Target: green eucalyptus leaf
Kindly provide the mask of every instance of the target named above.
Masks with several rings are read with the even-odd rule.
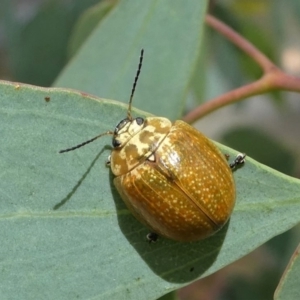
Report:
[[[300,221],[300,181],[279,173],[248,158],[245,165],[234,173],[237,187],[237,203],[230,221],[220,232],[205,240],[193,243],[180,243],[161,238],[157,243],[149,244],[145,238],[148,230],[129,213],[113,185],[111,172],[105,166],[106,157],[110,154],[110,137],[106,136],[89,145],[70,153],[58,154],[59,150],[73,146],[107,130],[113,130],[115,125],[126,116],[127,107],[118,102],[97,98],[83,93],[70,90],[42,88],[14,83],[0,82],[0,122],[1,131],[0,162],[1,175],[0,188],[1,193],[0,204],[1,239],[0,254],[1,263],[0,284],[1,299],[155,299],[192,281],[212,273],[243,256],[274,236],[289,229]],[[219,144],[221,151],[234,157],[236,152]],[[134,115],[147,116],[144,112],[133,110]]]

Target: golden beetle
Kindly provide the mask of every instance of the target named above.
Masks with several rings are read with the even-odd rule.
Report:
[[[169,120],[161,117],[133,118],[131,114],[131,106],[134,92],[142,64],[143,54],[142,49],[138,70],[135,79],[129,103],[127,117],[118,123],[114,131],[105,132],[77,146],[59,151],[61,153],[73,150],[83,146],[105,135],[113,135],[112,142],[113,148],[108,162],[115,177],[114,184],[128,208],[137,219],[151,229],[152,233],[147,236],[150,241],[156,241],[157,234],[178,241],[195,241],[210,236],[223,227],[229,218],[234,207],[236,194],[232,170],[244,162],[245,155],[239,154],[233,163],[229,165],[225,157],[211,141],[193,127],[182,121],[178,120],[173,123]]]

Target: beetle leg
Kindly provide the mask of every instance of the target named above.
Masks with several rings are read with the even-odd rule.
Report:
[[[152,232],[151,232],[149,233],[148,233],[146,237],[149,242],[150,243],[154,242],[155,243],[158,239],[158,235],[156,233]]]
[[[232,170],[236,169],[245,163],[245,160],[246,154],[242,153],[239,153],[236,157],[234,161],[229,165]]]
[[[109,155],[106,162],[106,166],[109,167],[111,163],[111,155]]]

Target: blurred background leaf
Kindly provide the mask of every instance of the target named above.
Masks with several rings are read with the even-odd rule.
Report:
[[[44,1],[36,1],[32,4],[31,1],[10,1],[4,0],[1,5],[2,17],[2,28],[5,34],[3,38],[5,43],[4,49],[2,48],[6,53],[8,62],[8,75],[12,80],[44,86],[49,86],[57,76],[60,71],[67,61],[67,55],[66,50],[68,46],[70,35],[76,22],[81,13],[91,6],[99,2],[98,0],[75,1],[77,0],[65,1],[54,0]]]
[[[73,32],[69,40],[68,53],[68,57],[72,57],[96,27],[110,11],[118,1],[116,0],[106,0],[98,3],[85,11],[78,20],[74,27]]]
[[[299,244],[290,261],[282,277],[278,287],[275,294],[274,299],[276,300],[297,299],[299,294],[299,290],[298,285],[299,287],[298,275],[300,271],[300,261],[299,257],[300,251],[300,244]]]
[[[79,89],[102,97],[114,99],[127,103],[136,69],[140,49],[145,49],[145,56],[139,84],[135,94],[134,106],[159,116],[163,111],[165,116],[173,120],[181,117],[184,106],[184,102],[200,51],[206,2],[200,5],[196,2],[187,5],[177,1],[168,6],[166,1],[164,5],[154,1],[148,1],[143,3],[137,2],[121,1],[95,29],[54,83],[58,87],[69,87]]]

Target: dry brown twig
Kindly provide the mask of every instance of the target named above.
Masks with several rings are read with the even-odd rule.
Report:
[[[263,74],[260,79],[248,84],[230,91],[212,99],[202,104],[183,117],[186,122],[191,123],[212,112],[222,107],[232,103],[240,101],[252,96],[276,90],[283,90],[296,92],[300,92],[300,78],[287,74],[279,68],[272,62],[259,50],[251,43],[228,26],[211,15],[206,15],[206,23],[224,36],[251,57],[263,70]]]

